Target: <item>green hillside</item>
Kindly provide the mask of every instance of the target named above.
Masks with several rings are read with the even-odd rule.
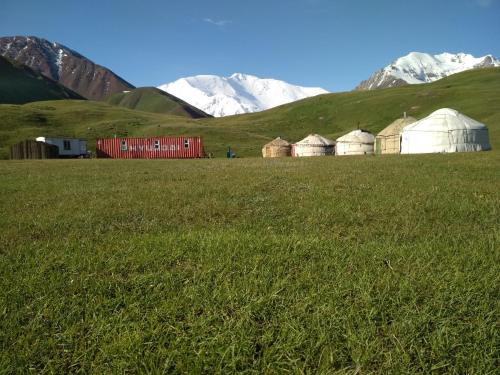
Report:
[[[38,101],[65,99],[85,99],[69,89],[21,64],[15,63],[10,60],[0,56],[0,103],[15,104],[21,104]]]
[[[500,148],[500,68],[467,71],[430,84],[409,86],[397,88],[362,92],[352,92],[324,95],[304,100],[259,113],[218,118],[199,119],[195,120],[171,115],[150,113],[89,101],[57,101],[33,103],[20,106],[10,105],[0,105],[0,157],[5,157],[9,145],[21,139],[43,135],[62,135],[88,138],[92,142],[98,136],[128,135],[133,136],[172,135],[199,135],[203,137],[208,152],[213,152],[217,156],[223,156],[227,145],[231,145],[239,156],[258,156],[262,145],[277,135],[291,141],[298,141],[313,131],[334,139],[358,126],[376,133],[406,112],[417,118],[421,118],[442,107],[454,108],[488,125],[493,148]]]
[[[115,94],[106,100],[110,104],[124,107],[141,111],[182,116],[189,118],[206,118],[211,117],[210,115],[176,97],[154,87],[142,87],[130,91]]]
[[[271,138],[279,136],[291,141],[298,141],[310,133],[319,133],[334,140],[349,131],[359,127],[377,133],[406,112],[411,116],[421,119],[437,109],[446,107],[453,108],[484,123],[489,127],[492,144],[494,148],[500,147],[500,68],[493,68],[460,73],[430,84],[416,85],[363,92],[351,92],[322,95],[279,107],[264,112],[213,120],[212,125],[229,126],[233,129],[248,130]],[[250,143],[243,145],[245,153],[257,154],[258,150]]]

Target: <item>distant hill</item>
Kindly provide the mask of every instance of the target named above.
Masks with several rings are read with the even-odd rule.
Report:
[[[446,107],[455,109],[488,125],[491,144],[495,153],[500,147],[500,68],[488,68],[459,73],[430,84],[412,85],[395,88],[322,95],[306,99],[262,112],[235,116],[194,120],[184,117],[138,111],[94,101],[62,101],[40,102],[21,105],[0,105],[0,157],[6,157],[8,146],[22,139],[43,135],[63,135],[87,138],[92,148],[96,137],[173,135],[195,135],[202,136],[207,151],[224,157],[227,146],[231,146],[238,156],[259,156],[262,145],[279,136],[291,142],[299,141],[311,133],[317,133],[333,140],[358,127],[377,133],[405,113],[419,119],[440,108]]]
[[[41,101],[63,99],[83,99],[81,96],[52,80],[42,75],[23,65],[0,56],[0,103],[5,104],[22,104],[37,101]]]
[[[368,79],[360,83],[355,90],[370,90],[384,88],[396,87],[411,84],[415,84],[430,83],[451,75],[469,70],[484,68],[500,67],[500,60],[490,55],[477,58],[469,54],[460,53],[456,54],[446,53],[435,55],[417,52],[412,52],[407,55],[399,58],[391,63],[391,64],[376,72]]]
[[[0,55],[28,66],[34,70],[74,91],[87,99],[102,100],[112,94],[133,88],[135,87],[110,70],[95,63],[73,50],[56,42],[50,42],[44,39],[32,36],[28,37],[22,36],[0,37]]]
[[[108,98],[107,101],[110,104],[124,107],[141,111],[156,113],[176,115],[194,119],[212,117],[199,109],[191,105],[176,97],[154,87],[143,87],[115,94]]]

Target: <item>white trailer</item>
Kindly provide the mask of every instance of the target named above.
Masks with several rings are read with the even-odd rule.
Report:
[[[57,146],[59,149],[59,157],[87,157],[87,141],[83,139],[73,138],[66,138],[44,137],[37,137],[36,141],[44,142],[53,145]]]

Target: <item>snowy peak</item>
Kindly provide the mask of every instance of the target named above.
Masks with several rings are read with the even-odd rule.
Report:
[[[246,113],[257,112],[312,96],[328,93],[325,89],[318,88],[304,87],[293,85],[283,81],[272,79],[262,79],[252,75],[235,73],[228,77],[222,77],[214,75],[200,75],[192,77],[182,78],[174,82],[165,84],[157,88],[167,92],[216,117]]]
[[[419,84],[432,82],[456,73],[462,72],[467,70],[500,66],[500,60],[490,55],[477,58],[469,54],[461,53],[456,54],[446,53],[435,55],[417,52],[412,52],[407,55],[399,58],[384,68],[378,71],[367,80],[360,83],[356,88],[358,90],[369,90],[383,88],[394,87],[409,84]]]

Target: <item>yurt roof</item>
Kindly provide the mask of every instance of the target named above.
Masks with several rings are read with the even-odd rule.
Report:
[[[265,145],[264,147],[272,146],[277,147],[285,147],[290,146],[290,143],[280,137],[278,137],[273,140]]]
[[[344,143],[368,143],[366,144],[374,143],[375,138],[373,134],[369,132],[364,130],[359,129],[350,132],[347,134],[337,139],[337,142]]]
[[[392,136],[390,135],[400,134],[404,127],[416,122],[418,120],[413,117],[409,116],[409,117],[397,119],[380,132],[379,131],[378,136]]]
[[[302,140],[296,143],[298,145],[305,145],[324,146],[331,146],[335,144],[335,142],[320,135],[316,134],[311,134]]]
[[[477,130],[486,129],[485,125],[453,109],[443,108],[432,113],[428,116],[421,120],[409,125],[404,128],[404,131],[422,131],[445,132],[452,130]]]

